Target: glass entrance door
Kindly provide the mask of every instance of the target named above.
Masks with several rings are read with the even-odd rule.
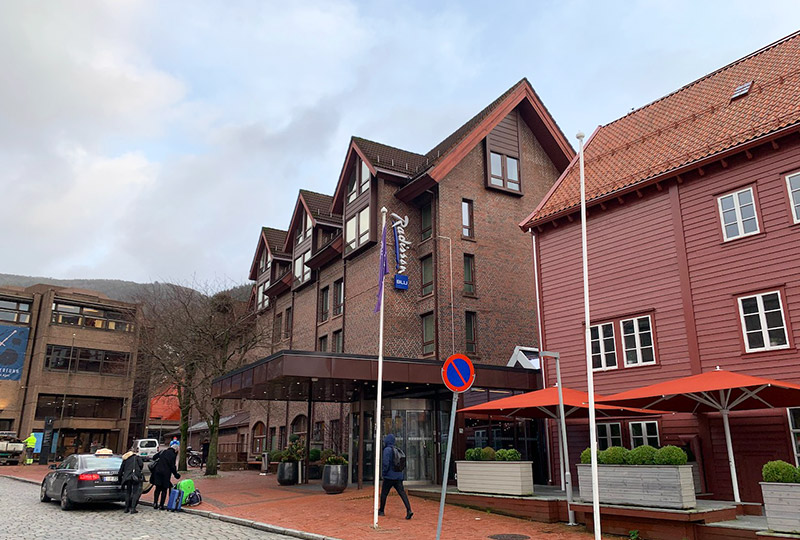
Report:
[[[428,410],[392,410],[390,414],[386,410],[383,415],[383,427],[384,433],[393,433],[396,438],[396,445],[406,453],[406,481],[429,482],[434,482],[434,463],[435,449],[433,435],[433,412]]]

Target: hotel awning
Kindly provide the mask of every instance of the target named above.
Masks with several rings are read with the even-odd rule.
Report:
[[[282,351],[214,379],[212,386],[212,396],[216,398],[278,400],[349,402],[359,399],[359,393],[369,399],[374,391],[377,378],[377,357],[373,356],[338,353],[295,351]],[[441,379],[442,362],[434,360],[387,357],[384,361],[384,397],[413,397],[445,389]],[[497,366],[476,365],[476,386],[489,389],[529,391],[541,387],[539,371]]]

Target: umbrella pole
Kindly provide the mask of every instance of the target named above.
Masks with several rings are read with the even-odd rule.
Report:
[[[736,468],[729,422],[729,411],[723,408],[720,412],[722,416],[725,437],[728,455],[728,459],[730,468],[734,497],[735,502],[739,503],[741,502],[738,483]]]

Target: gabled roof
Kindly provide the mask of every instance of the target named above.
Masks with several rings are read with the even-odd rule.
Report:
[[[354,151],[367,162],[373,174],[380,168],[409,177],[414,186],[397,193],[398,197],[405,198],[405,192],[412,193],[411,198],[442,179],[461,159],[488,135],[491,130],[516,107],[522,105],[523,119],[537,131],[536,135],[546,152],[560,170],[566,167],[574,155],[574,150],[528,81],[523,78],[424,155],[386,145],[358,137],[352,137],[334,196],[334,204],[337,211],[341,210],[347,174]]]
[[[274,258],[291,259],[291,255],[284,252],[284,245],[286,241],[287,232],[269,227],[262,227],[249,274],[249,279],[255,281],[258,277],[258,262],[262,251],[267,248]]]
[[[319,220],[326,225],[341,227],[341,215],[334,214],[332,210],[333,196],[322,194],[303,189],[302,188],[299,192],[297,201],[283,246],[283,250],[288,253],[291,253],[291,244],[294,238],[298,216],[301,209],[309,214],[312,220],[312,226],[316,226]]]
[[[609,124],[599,127],[586,144],[584,151],[587,201],[599,201],[669,174],[674,174],[683,168],[800,122],[800,31],[703,77]],[[520,226],[525,230],[571,212],[580,205],[579,172],[577,160],[573,161],[550,192],[531,215]],[[746,95],[732,100],[734,89],[751,80],[753,84]]]

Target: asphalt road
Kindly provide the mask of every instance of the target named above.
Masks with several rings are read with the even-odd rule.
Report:
[[[62,511],[56,502],[45,503],[39,502],[39,486],[0,477],[0,539],[49,540],[161,540],[165,538],[237,540],[284,540],[290,537],[262,531],[199,516],[155,510],[148,506],[140,505],[137,514],[131,515],[123,513],[123,504],[109,504],[81,506],[66,512]]]

